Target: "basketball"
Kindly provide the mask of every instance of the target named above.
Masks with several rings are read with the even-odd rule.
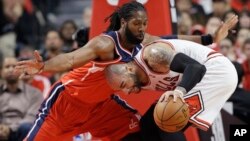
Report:
[[[173,98],[174,97],[170,96],[167,102],[158,102],[155,107],[154,112],[154,120],[158,127],[164,131],[169,132],[177,132],[184,128],[188,122],[189,118],[189,109],[187,104],[183,102],[180,98],[177,98],[176,102],[174,104],[173,99]]]

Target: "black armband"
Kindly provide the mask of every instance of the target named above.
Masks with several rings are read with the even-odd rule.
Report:
[[[191,90],[197,83],[199,83],[205,74],[206,70],[206,67],[190,57],[182,53],[179,53],[175,55],[170,65],[170,70],[181,73],[183,73],[182,79],[178,86],[185,88],[187,92]]]
[[[208,35],[202,35],[201,37],[201,41],[202,45],[209,45],[213,43],[213,38],[211,34],[206,34]]]
[[[167,35],[165,36],[160,36],[160,38],[165,39],[178,39],[178,36],[176,35]]]

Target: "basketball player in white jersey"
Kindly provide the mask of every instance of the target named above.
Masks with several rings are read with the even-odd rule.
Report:
[[[205,46],[193,42],[182,40],[158,40],[144,47],[135,57],[134,61],[124,64],[119,64],[111,65],[106,68],[106,73],[107,79],[111,87],[116,90],[122,90],[127,93],[138,93],[142,89],[150,89],[164,92],[158,101],[159,102],[166,101],[170,95],[174,95],[174,101],[178,97],[182,98],[189,105],[191,117],[189,121],[201,129],[206,130],[209,128],[220,111],[224,104],[234,91],[237,84],[237,74],[234,66],[226,57]]]

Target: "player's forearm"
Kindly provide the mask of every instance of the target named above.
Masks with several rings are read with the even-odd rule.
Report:
[[[185,69],[183,73],[182,81],[180,82],[178,86],[184,88],[185,88],[186,92],[189,92],[196,84],[200,82],[205,74],[206,70],[206,67],[204,65],[198,64],[192,64],[188,65]]]
[[[193,35],[194,36],[186,35],[178,35],[178,39],[187,40],[195,42],[201,44],[201,36],[197,36]]]
[[[63,54],[61,54],[44,62],[44,66],[42,71],[51,72],[60,72],[67,71],[73,68],[73,62],[74,64],[73,60],[74,58],[69,55]]]
[[[172,70],[176,72],[182,73],[183,75],[182,79],[178,86],[179,86],[185,89],[186,92],[190,91],[197,83],[199,83],[205,74],[206,72],[206,67],[195,60],[186,55],[182,53],[177,53],[179,54],[176,54],[171,63],[170,68]]]
[[[160,36],[160,38],[165,39],[179,39],[192,41],[203,45],[209,45],[213,43],[213,37],[209,34],[200,36],[196,35],[172,35]]]
[[[187,35],[178,35],[178,39],[188,40],[191,41],[204,45],[209,45],[213,43],[213,39],[212,35],[208,34],[206,35],[199,36],[195,35],[191,35],[193,36]]]
[[[163,36],[160,36],[160,38],[165,39],[179,39],[192,41],[198,43],[202,44],[201,43],[201,36],[197,36],[193,35],[194,36],[188,35],[167,35]]]

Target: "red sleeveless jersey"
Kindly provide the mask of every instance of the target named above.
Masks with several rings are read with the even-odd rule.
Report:
[[[105,66],[106,66],[111,63],[100,65],[94,62],[91,62],[79,68],[75,69],[62,77],[61,81],[65,86],[65,91],[67,91],[67,94],[71,96],[72,98],[76,99],[81,102],[86,103],[96,103],[104,100],[108,97],[114,92],[109,86],[106,80],[104,72]],[[118,62],[119,60],[118,61],[114,61],[114,62]]]

